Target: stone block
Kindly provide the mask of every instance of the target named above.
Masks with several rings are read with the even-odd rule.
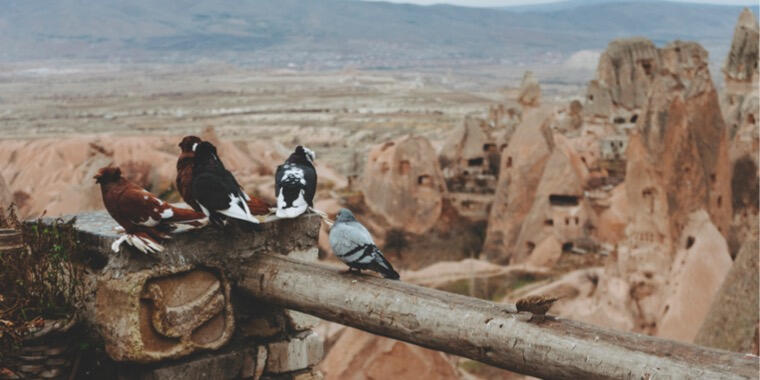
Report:
[[[153,269],[139,271],[115,278],[104,276],[99,280],[95,300],[95,323],[105,342],[106,351],[112,359],[118,361],[153,362],[181,357],[202,349],[218,349],[230,339],[234,330],[234,319],[230,295],[230,283],[223,277],[213,270],[184,267],[174,268],[157,267]]]
[[[260,379],[263,373],[266,365],[267,356],[267,351],[265,346],[259,346],[253,351],[249,351],[245,352],[242,370],[241,369],[240,377],[244,379]]]
[[[318,318],[307,314],[292,310],[285,310],[285,317],[287,321],[289,328],[293,331],[298,331],[298,332],[312,329],[314,327],[322,320]]]
[[[280,373],[291,372],[306,369],[318,363],[324,357],[324,341],[319,335],[312,331],[306,331],[288,340],[271,343],[268,346],[268,355],[266,368],[266,372],[271,373]]]

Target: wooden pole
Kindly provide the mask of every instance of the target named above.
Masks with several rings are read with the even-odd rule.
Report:
[[[366,275],[345,274],[321,265],[305,263],[277,255],[258,254],[242,264],[244,275],[238,284],[241,289],[262,300],[376,334],[465,357],[515,372],[551,379],[757,379],[760,362],[757,356],[745,355],[631,333],[610,330],[564,319],[547,319],[542,322],[532,321],[529,313],[517,313],[513,305],[500,304]]]

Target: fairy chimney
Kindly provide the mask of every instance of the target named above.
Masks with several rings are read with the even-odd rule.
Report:
[[[436,153],[429,141],[423,137],[407,136],[392,141],[377,145],[370,151],[363,175],[362,190],[366,202],[371,211],[384,217],[391,226],[416,234],[424,233],[434,225],[441,213],[443,197],[446,191],[445,184]]]

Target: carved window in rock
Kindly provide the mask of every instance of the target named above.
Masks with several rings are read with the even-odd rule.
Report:
[[[550,194],[549,197],[549,201],[552,206],[575,206],[579,205],[579,197],[574,195]]]
[[[639,61],[639,62],[646,75],[651,77],[653,73],[652,72],[652,60],[650,59],[643,59]]]
[[[642,196],[645,201],[648,201],[650,212],[650,213],[654,213],[655,207],[655,201],[656,189],[652,187],[651,187],[644,189],[642,192]]]
[[[405,175],[407,175],[411,170],[411,165],[409,160],[401,160],[399,164],[399,170],[400,174]]]
[[[433,183],[432,176],[426,174],[418,176],[417,180],[417,184],[424,187],[433,187]]]
[[[467,164],[470,167],[477,167],[482,166],[484,161],[483,157],[478,157],[476,158],[468,159]]]

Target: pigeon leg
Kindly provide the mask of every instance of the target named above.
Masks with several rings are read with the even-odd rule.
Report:
[[[125,242],[127,240],[128,236],[129,235],[122,235],[116,240],[112,243],[111,248],[113,252],[118,253],[120,249],[121,244]],[[123,227],[122,230],[123,232]]]

